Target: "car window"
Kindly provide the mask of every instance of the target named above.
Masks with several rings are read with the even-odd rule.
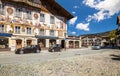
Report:
[[[30,48],[32,46],[28,45],[27,48]]]

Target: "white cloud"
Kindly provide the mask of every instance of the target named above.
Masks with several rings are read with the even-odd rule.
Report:
[[[77,13],[73,11],[72,13],[74,14]]]
[[[88,28],[89,24],[90,23],[79,23],[76,25],[76,29],[87,31],[89,31],[89,26]]]
[[[75,35],[77,33],[75,32],[71,32],[71,34]]]
[[[88,6],[97,10],[98,10],[98,12],[93,14],[94,15],[89,15],[87,19],[88,22],[92,20],[97,20],[98,22],[107,18],[109,18],[115,14],[120,12],[120,0],[84,0],[83,3]]]
[[[76,21],[77,20],[77,16],[75,17],[71,19],[70,18],[69,24],[73,25]]]
[[[73,6],[73,8],[79,8],[79,6]]]

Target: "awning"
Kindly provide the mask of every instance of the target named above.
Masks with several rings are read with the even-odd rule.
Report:
[[[34,37],[38,38],[49,39],[58,39],[58,37],[52,36],[39,36],[37,35]]]
[[[7,37],[11,37],[13,35],[9,33],[0,33],[0,36]]]

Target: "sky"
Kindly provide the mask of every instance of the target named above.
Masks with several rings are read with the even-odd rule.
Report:
[[[75,17],[67,21],[68,28],[67,29],[67,35],[72,35],[79,36],[85,34],[91,34],[105,32],[117,29],[118,26],[116,24],[117,16],[120,15],[120,0],[56,0],[56,2],[62,6],[64,8]]]

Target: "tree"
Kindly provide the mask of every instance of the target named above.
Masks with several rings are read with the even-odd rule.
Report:
[[[117,30],[116,32],[116,30],[112,30],[109,34],[110,42],[113,48],[114,46],[116,41],[115,41],[117,36],[116,35]]]
[[[116,35],[117,30],[116,32],[116,30],[112,30],[109,34],[110,41],[111,40],[115,40],[117,36]]]

